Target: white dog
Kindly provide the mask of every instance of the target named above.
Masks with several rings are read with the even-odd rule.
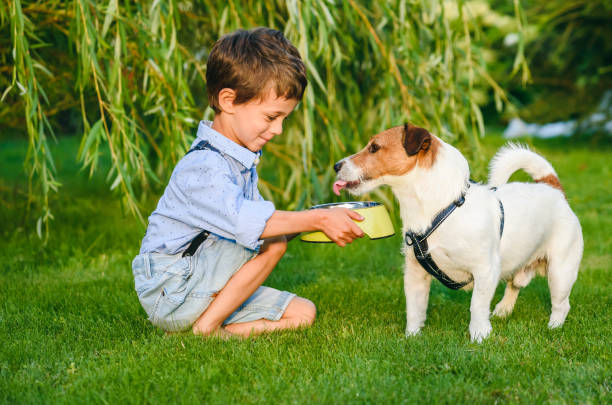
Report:
[[[438,278],[455,288],[473,289],[469,330],[472,341],[480,342],[488,337],[492,329],[490,321],[490,304],[500,278],[507,281],[504,297],[497,305],[493,314],[502,318],[512,312],[520,289],[529,283],[537,271],[548,277],[552,306],[548,327],[553,328],[563,325],[570,308],[569,295],[577,276],[583,250],[583,241],[580,223],[568,204],[554,169],[545,159],[526,148],[512,145],[502,148],[491,162],[489,185],[470,184],[468,163],[459,151],[424,129],[407,125],[392,128],[374,136],[363,150],[338,162],[334,167],[338,177],[333,189],[337,194],[342,187],[355,194],[362,194],[382,185],[389,185],[399,202],[404,234],[406,234],[404,283],[407,314],[406,336],[417,334],[424,325],[432,276],[426,269],[432,261],[421,264],[420,260],[429,257],[442,273]],[[526,171],[537,183],[506,183],[512,173],[520,169]],[[413,237],[426,240],[415,247]],[[414,251],[420,253],[418,261]]]

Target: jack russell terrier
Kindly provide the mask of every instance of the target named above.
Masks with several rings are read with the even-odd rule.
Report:
[[[554,328],[562,326],[570,309],[569,295],[578,273],[583,251],[583,238],[579,220],[570,208],[553,167],[543,158],[525,147],[510,145],[501,149],[491,161],[489,185],[470,183],[468,162],[458,150],[422,128],[406,124],[386,130],[374,136],[363,150],[336,163],[337,180],[333,187],[337,195],[343,187],[353,194],[362,194],[382,185],[388,185],[399,202],[405,240],[404,248],[405,262],[404,283],[407,317],[406,336],[418,334],[425,323],[431,279],[435,277],[448,287],[454,289],[473,289],[469,330],[472,341],[480,342],[489,336],[492,329],[490,321],[490,304],[500,279],[506,280],[505,294],[492,314],[503,318],[511,313],[521,288],[527,286],[536,273],[547,275],[553,309],[547,326]],[[534,179],[535,183],[506,183],[511,175],[521,168]]]

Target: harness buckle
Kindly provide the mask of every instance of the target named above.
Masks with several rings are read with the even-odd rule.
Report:
[[[417,241],[416,236],[414,236],[414,234],[410,232],[406,232],[405,235],[405,241],[406,245],[411,246]]]

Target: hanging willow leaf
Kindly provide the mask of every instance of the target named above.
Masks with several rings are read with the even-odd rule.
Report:
[[[20,125],[30,144],[26,166],[30,178],[29,201],[37,209],[36,232],[44,238],[51,216],[49,197],[59,186],[49,140],[59,122],[52,119],[54,106],[63,105],[81,117],[81,143],[76,157],[91,174],[99,169],[102,155],[110,160],[107,177],[109,187],[117,193],[130,212],[142,219],[139,203],[144,195],[158,194],[193,139],[200,119],[213,117],[206,104],[205,59],[219,36],[237,29],[267,26],[281,30],[298,48],[307,67],[310,82],[303,99],[260,165],[262,193],[280,208],[298,209],[334,197],[328,193],[334,176],[333,163],[345,155],[357,151],[377,131],[409,121],[426,127],[447,140],[468,143],[477,154],[479,137],[484,133],[484,120],[475,96],[491,90],[499,110],[508,104],[507,96],[487,71],[483,55],[486,50],[479,38],[481,19],[474,17],[472,2],[390,0],[382,3],[363,0],[204,0],[198,1],[148,0],[137,2],[75,0],[71,2],[11,0],[0,3],[0,28],[10,40],[0,40],[0,49],[8,66],[0,66],[0,84],[4,84],[0,106],[0,116]],[[525,21],[519,0],[514,0],[515,14],[513,29],[520,33]],[[514,68],[528,74],[521,41]],[[384,191],[376,198],[392,201]]]

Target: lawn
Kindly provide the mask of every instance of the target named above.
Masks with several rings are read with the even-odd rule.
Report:
[[[89,180],[72,161],[77,145],[73,138],[62,138],[55,148],[60,178],[65,185],[54,205],[51,239],[44,247],[30,228],[24,229],[24,186],[22,170],[25,143],[17,140],[0,142],[0,258],[3,264],[0,274],[0,401],[4,403],[306,403],[488,403],[497,402],[550,403],[610,403],[611,377],[612,291],[610,285],[612,206],[611,182],[612,145],[567,139],[534,142],[536,148],[553,163],[584,229],[585,251],[580,273],[571,295],[572,308],[562,330],[547,330],[550,302],[546,280],[539,277],[521,292],[514,312],[507,320],[492,319],[493,335],[481,345],[470,343],[468,332],[470,293],[447,290],[438,281],[433,281],[426,326],[418,337],[404,338],[405,315],[399,235],[379,241],[360,240],[345,248],[291,241],[288,253],[265,284],[294,292],[312,300],[318,306],[318,317],[314,327],[242,340],[206,340],[191,335],[167,336],[149,324],[134,292],[130,264],[145,230],[135,219],[124,213],[100,174]],[[503,140],[496,136],[483,140],[484,152],[489,159]],[[504,285],[500,283],[492,306],[501,298]],[[158,196],[150,196],[151,208]]]

